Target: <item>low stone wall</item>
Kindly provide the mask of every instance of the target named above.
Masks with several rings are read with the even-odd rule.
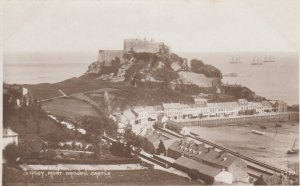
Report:
[[[299,120],[299,113],[297,112],[286,112],[282,113],[277,113],[273,115],[255,116],[249,116],[234,118],[210,119],[203,120],[186,122],[179,122],[185,126],[201,126],[210,127],[219,126],[227,124],[243,124],[261,122],[281,122],[288,121]]]

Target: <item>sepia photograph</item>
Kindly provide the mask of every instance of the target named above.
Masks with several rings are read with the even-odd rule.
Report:
[[[110,0],[3,0],[0,4],[2,11],[2,28],[0,47],[3,53],[2,120],[2,186],[31,186],[48,185],[63,186],[102,185],[299,185],[299,60],[300,38],[300,0],[294,0]]]

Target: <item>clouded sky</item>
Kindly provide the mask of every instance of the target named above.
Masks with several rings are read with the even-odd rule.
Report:
[[[5,51],[85,51],[92,52],[101,49],[122,49],[124,38],[152,38],[158,41],[162,41],[171,46],[173,51],[188,52],[227,51],[231,52],[246,51],[294,51],[299,49],[300,43],[299,33],[300,29],[298,25],[300,16],[299,9],[299,1],[295,0],[285,1],[267,1],[255,0],[243,1],[231,0],[175,1],[132,1],[123,1],[28,1],[24,2],[6,1],[4,5],[4,21]]]

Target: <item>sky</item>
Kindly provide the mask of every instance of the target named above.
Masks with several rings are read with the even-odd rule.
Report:
[[[152,38],[157,41],[162,41],[171,47],[173,51],[184,52],[251,52],[256,51],[269,52],[292,52],[300,49],[300,28],[298,24],[300,20],[300,1],[294,0],[285,1],[281,0],[247,0],[243,1],[233,0],[205,0],[199,1],[187,0],[135,1],[131,0],[117,1],[92,1],[57,1],[4,1],[4,52],[70,52],[74,51],[91,52],[101,49],[122,49],[124,38]]]

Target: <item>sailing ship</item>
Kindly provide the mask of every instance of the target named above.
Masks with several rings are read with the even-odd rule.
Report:
[[[269,56],[265,56],[263,63],[264,61],[264,63],[275,62],[275,59],[273,57]]]
[[[291,149],[287,151],[287,154],[298,154],[299,150],[298,149],[294,149],[296,143],[296,139],[295,138],[293,145]]]
[[[238,64],[242,63],[239,58],[235,57],[232,57],[230,63],[231,64]]]
[[[263,63],[259,61],[258,57],[255,61],[255,58],[253,58],[253,63],[252,61],[251,65],[262,65]]]

